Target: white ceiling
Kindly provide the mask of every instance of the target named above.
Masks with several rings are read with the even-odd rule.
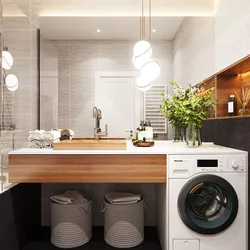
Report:
[[[139,17],[41,17],[40,20],[40,28],[42,36],[46,39],[65,39],[65,40],[69,39],[73,40],[84,39],[106,39],[117,40],[122,39],[135,40],[140,38],[140,21]],[[156,29],[156,32],[152,32],[152,39],[156,40],[163,39],[169,40],[173,39],[181,23],[182,23],[183,17],[153,17],[152,20],[152,29]],[[97,29],[101,29],[98,34]],[[146,38],[148,37],[148,33],[146,33]],[[146,28],[148,32],[148,24]]]
[[[4,17],[22,17],[32,21],[35,26],[40,28],[43,36],[49,39],[139,39],[139,18],[142,14],[141,9],[142,0],[30,0],[30,2],[20,1],[4,1],[3,6],[3,13]],[[172,39],[175,35],[182,21],[185,16],[214,16],[214,0],[152,0],[152,29],[156,29],[156,32],[151,34],[153,39]],[[148,15],[148,0],[144,0],[145,5],[144,7],[145,15]],[[100,29],[101,33],[97,33],[96,29]]]
[[[32,6],[32,12],[39,16],[137,16],[141,15],[141,0],[39,0],[31,0]],[[199,15],[206,16],[204,15],[210,16],[214,14],[214,0],[152,0],[152,15],[157,16],[195,16]],[[144,0],[145,11],[149,5],[149,0]]]

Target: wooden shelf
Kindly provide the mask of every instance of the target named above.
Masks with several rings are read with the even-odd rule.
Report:
[[[237,119],[246,118],[250,118],[250,115],[246,115],[244,116],[228,116],[220,117],[208,118],[205,120],[209,120],[222,119]]]
[[[216,109],[212,115],[207,119],[230,119],[239,118],[250,117],[250,115],[240,116],[238,111],[241,109],[241,105],[237,97],[236,97],[237,103],[237,116],[228,116],[228,100],[231,95],[236,95],[235,92],[237,93],[240,98],[242,98],[242,88],[250,88],[250,55],[228,67],[214,75],[204,81],[202,85],[204,90],[201,94],[207,91],[212,88],[214,88],[212,95],[217,98],[217,104]],[[250,109],[250,101],[247,107]]]

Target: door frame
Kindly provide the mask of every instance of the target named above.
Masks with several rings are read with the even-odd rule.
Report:
[[[97,81],[100,81],[100,79],[111,78],[115,79],[116,78],[133,79],[135,83],[137,78],[139,77],[139,72],[137,71],[96,71],[95,74],[95,106],[96,104],[96,85]],[[135,123],[134,131],[135,133],[136,126],[139,126],[140,122],[140,121],[143,117],[143,93],[140,91],[138,89],[135,84],[134,88],[135,98],[135,106],[134,119]]]

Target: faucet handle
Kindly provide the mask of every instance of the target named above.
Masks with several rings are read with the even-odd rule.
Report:
[[[127,130],[129,131],[124,131],[130,133],[130,138],[134,137],[133,136],[133,130]]]
[[[93,111],[93,118],[97,118],[97,111],[98,111],[96,106],[95,108],[94,106]]]
[[[102,119],[102,113],[100,109],[98,109],[97,112],[97,117],[98,119]]]

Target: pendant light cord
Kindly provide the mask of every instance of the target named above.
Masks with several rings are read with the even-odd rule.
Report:
[[[144,0],[142,0],[142,40],[146,39],[145,38],[145,24],[144,9]]]
[[[153,1],[149,0],[149,40],[151,43],[151,12],[152,2]]]

